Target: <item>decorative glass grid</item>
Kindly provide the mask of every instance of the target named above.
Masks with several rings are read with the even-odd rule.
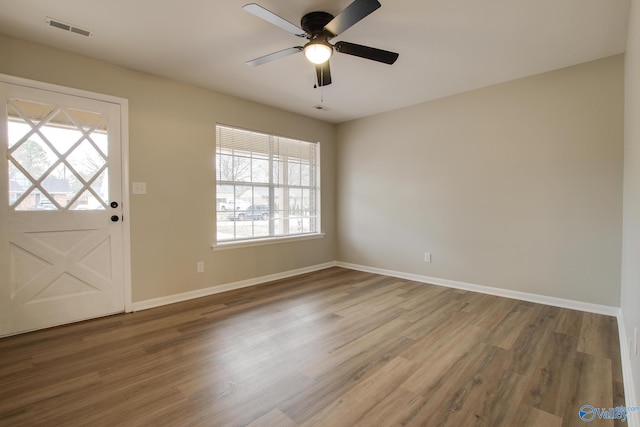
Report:
[[[11,209],[20,211],[59,210],[103,210],[107,208],[109,190],[108,177],[108,137],[107,130],[108,120],[105,114],[69,108],[58,105],[51,105],[18,99],[9,99],[8,104],[8,147],[7,156],[9,176],[9,200]]]

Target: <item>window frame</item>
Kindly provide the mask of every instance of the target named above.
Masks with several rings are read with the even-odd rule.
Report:
[[[215,217],[213,250],[221,250],[286,242],[322,238],[321,203],[321,142],[311,142],[279,135],[241,128],[216,122],[216,135],[214,159],[215,187]],[[251,206],[267,205],[269,210],[267,235],[263,226],[256,235],[256,223],[258,218],[248,218],[254,211],[250,212],[240,220],[237,216],[241,210],[236,199],[243,200],[237,193],[239,187],[250,189]],[[291,206],[290,190],[297,191],[302,195],[308,195],[308,205],[303,207],[301,211],[306,213],[296,215],[295,208]],[[256,177],[252,160],[263,161],[267,159],[268,167],[261,168],[268,174],[268,179]],[[220,239],[219,230],[224,222],[233,222],[233,238]],[[251,164],[250,171],[243,176],[234,176],[238,158]],[[231,187],[235,205],[231,211],[220,209],[221,201],[228,206],[229,198],[229,189],[224,193],[218,191],[223,187]],[[299,183],[291,183],[287,172],[282,172],[298,165],[300,169]],[[251,222],[251,236],[239,235],[237,224]],[[287,147],[307,148],[308,152],[300,151],[297,156],[290,154]],[[301,229],[292,231],[288,222],[299,219],[298,225]],[[302,173],[304,169],[308,169],[308,177]],[[232,165],[229,173],[229,159]],[[223,166],[223,157],[227,163]],[[232,139],[237,136],[238,142]],[[268,149],[264,145],[266,140]],[[228,219],[223,220],[225,214]]]

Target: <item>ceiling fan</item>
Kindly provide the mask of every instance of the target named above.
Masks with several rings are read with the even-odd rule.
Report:
[[[329,13],[320,11],[308,13],[301,18],[301,28],[255,3],[251,3],[243,6],[244,10],[301,38],[305,38],[309,40],[304,46],[296,46],[272,53],[246,62],[249,66],[256,66],[303,51],[308,60],[315,64],[317,80],[317,86],[325,86],[332,83],[329,59],[335,51],[391,65],[398,59],[400,54],[384,50],[343,41],[339,41],[333,45],[328,42],[379,8],[381,4],[376,0],[355,0],[335,17]]]

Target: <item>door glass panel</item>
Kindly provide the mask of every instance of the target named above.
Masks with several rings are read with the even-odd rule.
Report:
[[[8,152],[9,178],[11,183],[9,199],[11,208],[17,210],[50,210],[54,209],[73,210],[105,210],[109,199],[108,176],[108,146],[107,119],[105,114],[38,103],[11,98],[8,102],[8,134],[9,148]]]
[[[17,143],[27,139],[26,137],[35,132],[38,124],[40,122],[55,111],[55,106],[51,105],[19,100],[15,99],[8,102],[9,138],[9,149]]]
[[[46,143],[37,135],[32,135],[28,140],[21,143],[10,155],[13,161],[21,166],[31,178],[37,180],[54,164],[56,156]]]
[[[38,189],[32,189],[27,196],[23,198],[21,202],[16,206],[15,210],[22,211],[30,211],[37,210],[35,211],[48,210],[56,210],[58,209],[52,200],[44,194]]]
[[[9,200],[10,204],[14,204],[31,186],[31,182],[13,163],[9,163],[9,187],[10,195]]]
[[[99,130],[105,132],[107,123],[104,115],[99,113],[69,108],[66,111],[76,127],[82,129],[86,132],[91,132],[95,130]]]
[[[42,182],[42,187],[50,197],[54,199],[58,205],[64,208],[72,201],[74,197],[83,187],[82,183],[79,180],[67,166],[63,164],[59,164]]]
[[[94,144],[102,154],[106,159],[109,155],[108,148],[108,139],[106,131],[94,131],[91,135],[91,139]]]
[[[9,123],[8,142],[8,146],[10,149],[16,144],[26,138],[28,133],[33,130],[31,126],[30,126],[15,120],[11,120],[12,117],[17,117],[17,114],[13,108],[9,104],[8,108],[9,108],[8,112],[10,120]]]
[[[105,169],[103,173],[96,179],[92,182],[91,187],[93,191],[88,197],[88,201],[89,209],[106,209],[109,200],[108,183],[109,183],[108,170]]]
[[[82,138],[82,133],[72,127],[72,123],[64,111],[60,110],[48,123],[49,125],[42,126],[40,131],[45,138],[54,145],[55,148],[58,153],[64,155]]]
[[[85,181],[89,181],[92,178],[99,172],[106,161],[102,154],[99,153],[89,141],[85,140],[68,156],[67,160],[71,167],[83,177]]]
[[[70,208],[72,210],[100,210],[104,209],[104,207],[100,200],[98,200],[92,192],[88,190],[86,190],[78,197]]]
[[[16,107],[12,110],[17,113],[13,117],[25,117],[36,124],[43,120],[53,112],[57,108],[53,105],[47,104],[24,100],[18,99],[12,99],[9,103]]]

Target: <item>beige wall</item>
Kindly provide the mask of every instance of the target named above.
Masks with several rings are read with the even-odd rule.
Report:
[[[619,306],[620,296],[623,136],[623,55],[617,56],[502,84],[339,125],[337,158],[339,261],[591,303]],[[432,264],[423,263],[423,252],[432,252]]]
[[[625,81],[625,143],[624,188],[623,253],[621,304],[627,339],[633,338],[634,328],[640,329],[640,119],[640,82],[638,78],[640,74],[640,4],[639,0],[633,0],[631,8],[626,58]],[[631,365],[635,388],[636,400],[640,391],[640,357],[636,355],[631,355]],[[639,405],[638,401],[628,401],[628,405]]]
[[[620,292],[623,111],[623,56],[619,56],[547,73],[339,125],[337,135],[335,126],[243,100],[0,35],[0,72],[127,98],[130,106],[130,180],[147,182],[149,195],[131,197],[132,251],[134,302],[295,269],[335,260],[532,293],[614,306],[619,304]],[[324,239],[219,252],[211,252],[215,200],[212,169],[215,121],[322,143]],[[206,273],[195,274],[195,262],[205,261]],[[425,250],[433,254],[432,264],[421,262]]]
[[[62,85],[129,99],[130,180],[147,182],[148,195],[131,195],[132,283],[134,302],[282,272],[336,260],[334,152],[335,126],[258,104],[69,53],[0,35],[0,73]],[[213,166],[216,122],[322,143],[322,226],[326,235],[324,239],[215,252],[209,248],[214,238],[215,182]],[[205,274],[196,274],[196,261],[205,261]]]

